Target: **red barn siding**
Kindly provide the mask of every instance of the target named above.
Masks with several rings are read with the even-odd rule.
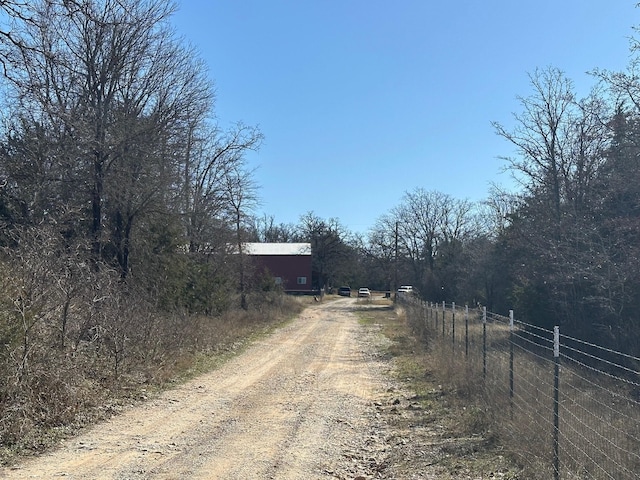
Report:
[[[313,291],[312,282],[312,266],[311,245],[307,243],[246,243],[244,249],[253,260],[254,266],[258,271],[268,270],[272,276],[280,279],[283,289],[288,292],[309,292]],[[306,278],[305,283],[298,283],[298,278]]]
[[[312,271],[310,255],[256,255],[252,257],[258,269],[266,269],[275,277],[280,277],[282,281],[282,285],[285,291],[312,291],[312,284],[311,273]],[[306,284],[298,284],[298,277],[306,277]]]

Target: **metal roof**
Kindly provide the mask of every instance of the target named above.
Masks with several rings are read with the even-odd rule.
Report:
[[[246,243],[244,246],[245,252],[250,255],[311,255],[311,243]]]

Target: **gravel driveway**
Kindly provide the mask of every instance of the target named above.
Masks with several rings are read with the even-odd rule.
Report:
[[[129,408],[120,415],[66,442],[54,452],[29,460],[14,468],[0,470],[0,478],[137,479],[363,479],[382,478],[385,456],[384,423],[376,413],[386,391],[386,366],[376,352],[382,339],[371,328],[359,324],[353,309],[360,305],[355,299],[342,298],[308,307],[300,317],[254,344],[221,368],[169,391],[141,405]]]

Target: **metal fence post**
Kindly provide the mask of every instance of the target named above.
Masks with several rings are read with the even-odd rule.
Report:
[[[422,314],[423,326],[425,330],[427,329],[428,321],[428,305],[426,301],[422,301],[421,303],[422,309]]]
[[[438,323],[438,312],[437,305],[435,302],[431,302],[432,313],[432,317],[434,320],[434,325],[435,331],[437,331]]]
[[[486,330],[487,320],[487,311],[486,306],[483,306],[483,322],[482,320],[483,326],[483,379],[486,379],[486,366],[487,346]]]
[[[553,458],[554,480],[560,480],[559,450],[559,382],[560,360],[560,339],[559,326],[555,326],[554,329],[554,421],[553,444]]]
[[[452,351],[456,350],[455,349],[455,323],[456,307],[455,302],[452,302]]]
[[[513,310],[509,310],[509,342],[510,348],[509,371],[509,395],[510,399],[511,413],[513,413],[514,384],[514,348],[513,344],[514,338],[514,314]]]
[[[468,305],[465,305],[465,353],[465,357],[468,357],[469,337],[468,330],[468,325],[469,309]]]

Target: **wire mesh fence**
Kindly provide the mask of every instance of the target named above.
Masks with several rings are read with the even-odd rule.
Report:
[[[517,320],[513,312],[507,317],[478,308],[459,307],[453,304],[423,302],[404,298],[403,302],[410,322],[440,355],[447,355],[447,367],[463,372],[468,392],[482,405],[484,413],[494,418],[501,437],[512,454],[519,457],[530,479],[594,479],[627,480],[640,478],[640,358],[621,353],[562,334],[559,327],[549,330]]]

